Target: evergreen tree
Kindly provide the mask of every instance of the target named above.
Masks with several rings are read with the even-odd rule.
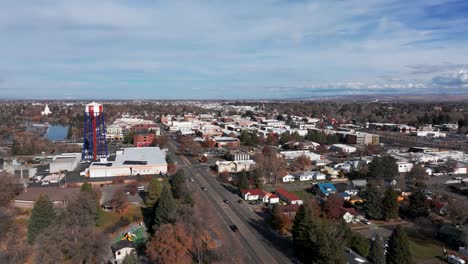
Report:
[[[243,170],[240,175],[239,182],[238,188],[239,186],[239,192],[241,191],[249,188],[249,183],[247,175],[245,171]]]
[[[369,255],[370,247],[369,239],[357,233],[353,233],[350,244],[351,249],[352,249],[360,255],[366,257]]]
[[[385,260],[384,247],[383,242],[381,237],[377,234],[374,239],[371,243],[370,250],[368,258],[369,261],[374,264],[385,264]]]
[[[94,215],[94,220],[96,224],[98,224],[98,220],[101,212],[101,209],[98,195],[94,189],[93,190],[92,184],[88,183],[85,182],[81,187],[79,196],[77,199],[82,201],[81,207],[87,207],[89,212],[92,212]]]
[[[180,198],[184,196],[185,190],[185,174],[183,170],[179,170],[174,176],[171,182],[171,188],[174,198]]]
[[[386,264],[413,264],[415,263],[413,259],[410,251],[409,242],[406,233],[400,224],[392,233],[390,237],[388,242],[388,246],[386,256]]]
[[[124,259],[123,258],[122,264],[137,264],[138,262],[137,257],[135,253],[129,253],[131,254],[127,254]]]
[[[32,212],[30,220],[28,226],[28,243],[33,244],[37,236],[41,234],[47,227],[53,223],[56,218],[56,215],[53,206],[53,204],[46,195],[41,195],[35,203]]]
[[[368,218],[373,219],[381,219],[382,217],[381,196],[381,194],[378,188],[373,184],[368,184],[366,189],[365,189],[361,195],[362,197],[365,201],[363,205],[363,211]]]
[[[148,191],[146,196],[145,201],[146,206],[150,208],[154,206],[156,202],[161,195],[162,189],[162,183],[156,178],[152,178],[148,186]]]
[[[160,225],[164,224],[173,223],[175,222],[176,204],[169,187],[166,184],[163,189],[160,197],[156,204],[155,211],[153,230],[157,230]]]
[[[399,210],[398,197],[396,193],[391,187],[387,188],[384,194],[384,196],[382,200],[382,208],[383,218],[387,221],[398,218],[399,214]]]
[[[408,212],[410,216],[414,218],[419,217],[424,217],[428,215],[429,206],[426,202],[426,196],[421,188],[416,191],[409,198],[409,207]]]

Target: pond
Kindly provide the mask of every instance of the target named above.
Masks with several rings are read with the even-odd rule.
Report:
[[[44,137],[52,141],[61,141],[66,139],[67,138],[68,130],[69,126],[59,125],[50,125],[47,129],[47,131]]]

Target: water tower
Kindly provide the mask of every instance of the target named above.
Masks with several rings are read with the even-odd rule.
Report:
[[[86,105],[84,113],[83,142],[82,158],[86,160],[98,160],[102,158],[107,158],[107,153],[106,130],[104,118],[103,107],[102,105],[95,102]]]

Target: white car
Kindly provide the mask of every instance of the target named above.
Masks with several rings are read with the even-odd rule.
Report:
[[[366,219],[363,219],[361,220],[364,224],[369,225],[372,223],[370,221]]]
[[[194,180],[194,178],[190,178],[190,181],[193,182]]]

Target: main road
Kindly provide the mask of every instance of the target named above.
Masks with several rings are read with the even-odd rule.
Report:
[[[210,206],[223,228],[223,238],[230,240],[237,240],[236,245],[242,247],[243,258],[242,263],[292,263],[291,259],[278,249],[288,246],[283,239],[264,225],[263,219],[256,214],[248,205],[242,205],[235,202],[239,197],[225,189],[221,185],[215,178],[207,166],[194,165],[195,160],[184,156],[176,155],[176,147],[172,139],[169,143],[169,150],[174,154],[174,158],[180,168],[184,170],[186,176],[194,178],[194,183],[198,184],[199,190],[205,186],[206,191],[201,191],[202,195]],[[239,231],[235,233],[229,228],[233,225],[237,225]],[[232,203],[224,203],[225,198]],[[233,249],[234,252],[238,251]]]

